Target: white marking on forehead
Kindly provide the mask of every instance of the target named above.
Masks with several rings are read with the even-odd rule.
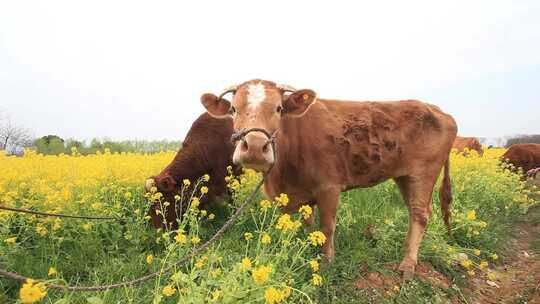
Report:
[[[256,107],[265,100],[266,96],[265,91],[265,86],[261,83],[260,82],[256,84],[249,84],[248,89],[248,93],[247,100],[250,107]]]

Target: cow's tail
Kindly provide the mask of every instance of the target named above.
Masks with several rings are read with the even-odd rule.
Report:
[[[444,165],[444,173],[442,182],[440,187],[439,196],[440,203],[441,207],[441,211],[444,223],[446,226],[449,234],[451,234],[451,226],[450,222],[451,212],[450,207],[452,200],[452,191],[450,178],[449,167],[449,163],[450,159],[448,158]]]

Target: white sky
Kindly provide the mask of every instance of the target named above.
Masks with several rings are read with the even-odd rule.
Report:
[[[339,98],[353,100],[377,100],[415,98],[435,103],[457,119],[461,135],[496,136],[520,133],[540,133],[540,1],[326,1],[214,1],[71,1],[0,1],[0,108],[39,136],[48,134],[87,139],[94,137],[160,139],[182,139],[195,118],[204,111],[198,99],[203,92],[219,93],[226,86],[253,78],[261,78],[289,84],[298,88],[312,88],[323,98]]]

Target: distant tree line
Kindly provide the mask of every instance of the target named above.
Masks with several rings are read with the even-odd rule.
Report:
[[[508,140],[505,146],[507,148],[514,144],[529,143],[536,143],[540,144],[540,134],[536,134],[534,135],[525,135],[514,137]]]
[[[48,135],[37,139],[34,143],[34,147],[37,153],[47,155],[71,154],[73,148],[76,148],[78,153],[85,155],[108,151],[112,153],[118,152],[155,153],[162,151],[178,150],[181,146],[181,141],[159,140],[131,140],[115,141],[107,139],[93,139],[89,142],[81,141],[73,139],[67,139],[65,140],[56,135]]]

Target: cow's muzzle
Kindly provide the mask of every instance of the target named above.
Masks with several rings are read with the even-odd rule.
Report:
[[[268,172],[274,164],[276,160],[275,140],[277,131],[272,134],[261,128],[252,128],[235,133],[231,137],[231,141],[236,145],[233,157],[233,162],[240,165],[245,168],[253,169],[262,172]]]

